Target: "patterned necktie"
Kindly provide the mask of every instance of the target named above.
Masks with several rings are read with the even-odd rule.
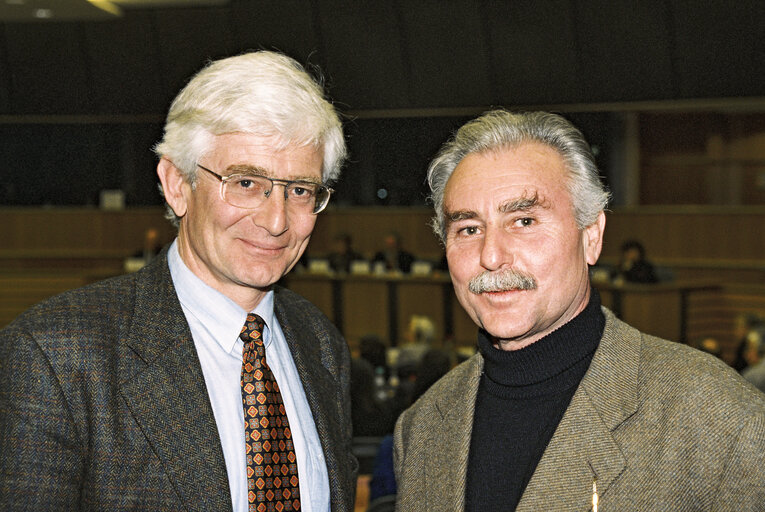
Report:
[[[249,512],[292,511],[300,510],[297,461],[287,417],[278,384],[266,362],[265,349],[262,338],[264,322],[258,315],[249,314],[239,337],[244,342],[241,384],[244,412]]]

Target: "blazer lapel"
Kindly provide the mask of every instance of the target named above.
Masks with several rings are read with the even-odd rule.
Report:
[[[127,326],[124,342],[129,350],[120,365],[121,394],[159,459],[186,509],[190,511],[204,511],[233,510],[224,459],[217,428],[200,364],[188,326],[174,289],[165,257],[161,257],[136,276],[136,301],[132,326]]]
[[[475,403],[483,365],[483,359],[479,354],[464,364],[465,377],[453,380],[453,389],[439,393],[440,399],[434,405],[432,436],[428,441],[437,448],[431,461],[426,465],[424,478],[426,495],[425,502],[431,510],[464,510],[468,457],[471,438]]]
[[[300,377],[315,423],[317,431],[325,456],[329,477],[331,501],[333,510],[344,510],[345,504],[353,502],[352,491],[344,483],[353,479],[348,475],[353,470],[348,462],[350,447],[346,439],[346,425],[340,424],[340,418],[343,416],[338,398],[337,380],[325,366],[321,356],[322,343],[308,328],[298,329],[294,325],[301,325],[311,320],[296,321],[295,312],[291,310],[290,305],[285,303],[283,296],[277,293],[275,300],[275,311]]]
[[[611,433],[638,408],[637,386],[639,359],[639,333],[618,321],[610,311],[604,309],[606,325],[600,345],[589,368],[541,459],[518,505],[517,512],[530,512],[539,510],[584,511],[591,509],[593,496],[593,481],[596,477],[599,496],[606,494],[610,485],[624,470],[627,461]]]

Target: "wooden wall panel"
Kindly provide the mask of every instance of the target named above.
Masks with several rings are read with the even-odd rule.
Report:
[[[7,275],[0,272],[0,328],[4,327],[12,321],[18,315],[31,306],[49,297],[67,290],[81,286],[87,283],[87,279],[80,275],[36,274],[21,274]]]
[[[641,240],[646,247],[649,258],[662,265],[677,269],[679,277],[690,279],[697,277],[715,277],[714,272],[721,272],[720,277],[750,283],[765,270],[765,208],[732,209],[720,208],[657,208],[618,209],[608,213],[601,263],[616,263],[621,242],[632,237]],[[159,229],[163,240],[170,241],[176,231],[164,217],[164,208],[130,208],[124,211],[106,212],[95,209],[72,209],[16,208],[0,209],[0,253],[61,254],[70,251],[74,254],[96,253],[128,254],[142,246],[143,232],[150,226]],[[383,237],[393,230],[401,235],[404,247],[419,257],[436,261],[442,257],[442,248],[428,224],[432,216],[431,210],[424,208],[351,208],[326,210],[319,216],[308,250],[309,257],[324,257],[331,251],[333,238],[339,233],[351,233],[357,251],[369,258],[382,247]]]
[[[729,362],[737,341],[733,328],[736,315],[749,312],[765,315],[765,212],[761,209],[648,209],[615,211],[608,214],[603,261],[615,262],[621,241],[631,236],[644,240],[650,258],[674,268],[679,281],[704,277],[723,285],[720,292],[697,291],[689,297],[687,336],[689,343],[707,334],[717,337],[723,346],[724,356]],[[145,228],[159,228],[163,240],[170,241],[175,230],[163,217],[163,208],[132,209],[119,212],[106,212],[95,209],[21,209],[0,209],[0,274],[11,277],[36,275],[55,284],[33,298],[6,306],[17,312],[47,295],[122,271],[121,260],[141,247]],[[432,213],[426,209],[331,209],[320,216],[311,246],[311,255],[326,255],[333,234],[346,231],[355,237],[357,250],[371,255],[386,232],[397,230],[403,235],[406,247],[418,254],[439,256],[441,249],[426,224]],[[351,280],[345,284],[342,322],[350,342],[354,345],[364,334],[373,333],[390,340],[388,283],[370,277]],[[396,340],[401,340],[410,316],[416,313],[435,317],[439,329],[444,329],[443,277],[434,277],[433,282],[407,281],[395,307],[397,319]],[[671,338],[675,337],[676,305],[646,291],[646,303],[633,305],[625,304],[625,312],[638,319],[633,322],[648,332]],[[297,291],[305,295],[334,320],[332,289],[326,277],[307,277]],[[474,346],[476,327],[450,292],[454,338],[458,346]],[[61,283],[62,276],[75,279]],[[604,291],[604,304],[611,300]]]
[[[760,207],[744,208],[733,208],[654,207],[633,209],[615,209],[607,214],[605,238],[601,259],[614,260],[618,257],[619,247],[624,240],[632,238],[640,240],[644,245],[650,258],[678,265],[695,262],[702,266],[730,266],[735,264],[753,266],[765,264],[765,209]]]
[[[360,278],[347,281],[343,284],[343,333],[349,341],[352,346],[357,346],[359,340],[366,335],[376,335],[386,342],[390,342],[395,335],[389,331],[389,316],[391,312],[388,301],[388,286],[385,281]]]

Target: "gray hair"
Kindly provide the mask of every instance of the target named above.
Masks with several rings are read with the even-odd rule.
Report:
[[[437,236],[444,242],[446,237],[443,198],[446,185],[455,168],[470,153],[481,153],[515,147],[525,142],[537,142],[545,144],[558,152],[563,159],[569,172],[567,187],[572,198],[575,219],[579,228],[583,229],[597,220],[598,214],[606,208],[610,195],[600,180],[599,172],[589,145],[580,131],[562,116],[546,112],[513,113],[503,110],[494,110],[486,113],[462,126],[444,146],[428,168],[428,181],[435,210],[432,226]]]
[[[270,51],[257,51],[211,62],[193,77],[172,102],[166,121],[163,140],[154,147],[155,153],[172,161],[191,185],[195,185],[197,173],[196,164],[203,155],[210,150],[215,136],[235,132],[276,138],[276,151],[291,145],[305,146],[310,145],[323,150],[322,180],[328,184],[338,178],[341,166],[347,153],[339,116],[331,103],[325,99],[322,85],[311,77],[297,61],[282,54]],[[177,225],[178,220],[168,205],[168,217]]]

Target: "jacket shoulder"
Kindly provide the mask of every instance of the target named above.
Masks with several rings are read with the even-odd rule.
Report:
[[[34,305],[22,313],[3,330],[11,331],[21,329],[33,335],[40,334],[38,338],[42,341],[50,337],[44,335],[53,331],[72,329],[80,331],[96,329],[100,326],[108,327],[124,320],[123,315],[131,312],[135,294],[135,275],[129,274],[111,278],[57,294]]]
[[[725,410],[724,414],[765,414],[765,396],[722,360],[684,344],[670,341],[649,335],[642,334],[641,368],[640,376],[641,386],[664,398],[694,403],[705,404],[709,413]]]
[[[274,286],[274,300],[275,308],[280,317],[281,322],[283,318],[287,318],[290,323],[300,323],[303,328],[309,328],[315,330],[323,330],[341,336],[338,330],[334,325],[318,307],[300,295],[288,289],[281,286]]]

